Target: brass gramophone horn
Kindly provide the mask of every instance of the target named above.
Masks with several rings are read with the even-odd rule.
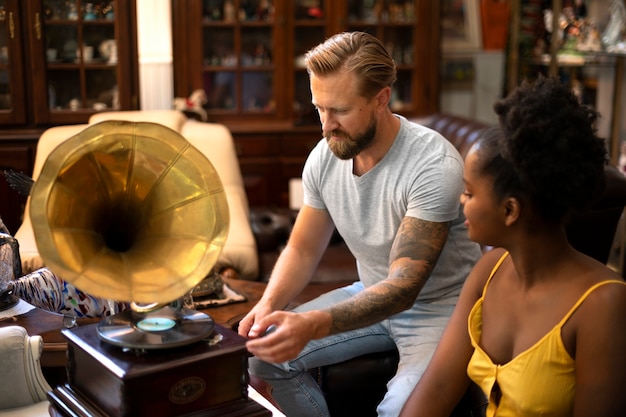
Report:
[[[31,216],[38,249],[47,267],[64,279],[83,291],[103,298],[140,303],[167,303],[183,296],[207,275],[217,260],[228,234],[229,216],[226,198],[221,180],[210,161],[177,132],[158,124],[142,122],[106,121],[91,126],[59,145],[49,156],[31,192]]]

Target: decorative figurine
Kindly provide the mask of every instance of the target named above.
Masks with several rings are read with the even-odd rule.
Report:
[[[192,92],[189,98],[184,98],[178,97],[174,99],[174,109],[181,111],[187,115],[196,116],[202,121],[207,121],[207,115],[206,111],[202,106],[208,102],[206,92],[202,89],[197,89]]]

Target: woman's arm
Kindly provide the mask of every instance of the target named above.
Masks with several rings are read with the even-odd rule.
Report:
[[[400,417],[410,417],[423,416],[428,417],[449,416],[455,406],[461,398],[469,385],[470,380],[467,374],[467,366],[473,351],[470,341],[467,324],[469,313],[476,301],[481,297],[483,288],[494,266],[503,253],[502,249],[494,249],[484,255],[477,263],[466,280],[457,304],[440,342],[427,369],[410,396],[402,410]]]

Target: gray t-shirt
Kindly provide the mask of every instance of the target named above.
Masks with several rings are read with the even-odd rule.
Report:
[[[366,287],[385,279],[388,274],[390,250],[395,236],[403,217],[408,216],[435,222],[453,221],[448,238],[435,268],[417,300],[428,301],[440,298],[457,296],[467,275],[481,254],[479,245],[469,240],[459,199],[464,187],[462,179],[463,161],[455,147],[438,133],[426,127],[411,122],[398,115],[401,122],[400,130],[392,146],[380,162],[366,174],[359,176],[353,175],[353,161],[336,158],[323,138],[308,156],[303,173],[304,204],[314,208],[327,210],[333,220],[338,231],[357,260],[357,266],[360,279]]]

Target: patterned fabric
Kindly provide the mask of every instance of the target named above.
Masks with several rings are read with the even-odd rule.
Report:
[[[32,305],[50,311],[62,314],[68,314],[78,318],[89,317],[103,317],[112,315],[129,307],[128,303],[112,301],[86,294],[71,284],[61,279],[46,268],[41,268],[14,281],[15,294]]]

